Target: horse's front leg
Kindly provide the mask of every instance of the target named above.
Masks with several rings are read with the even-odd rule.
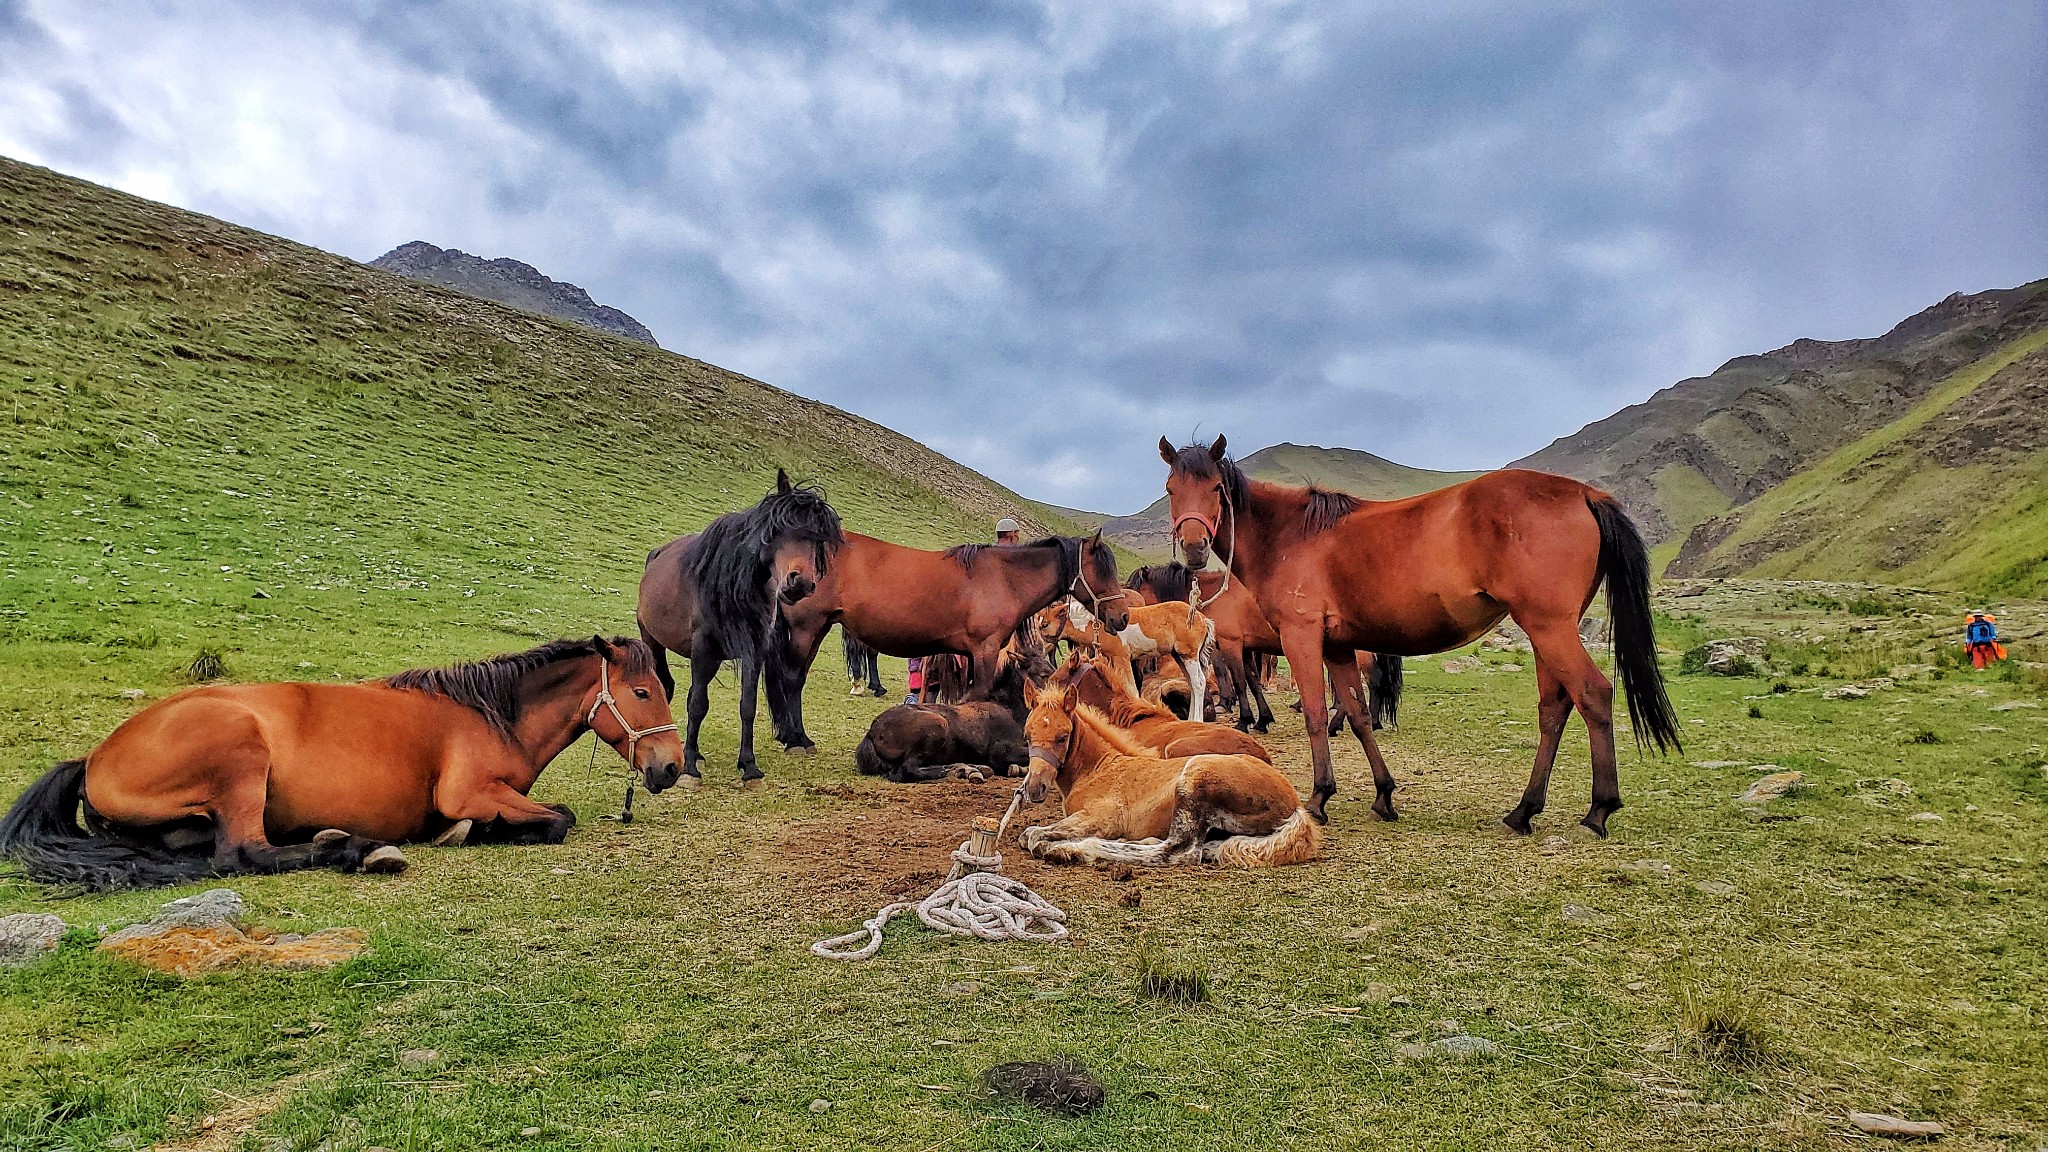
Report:
[[[561,844],[578,820],[567,806],[542,804],[520,792],[504,779],[494,777],[460,790],[444,787],[437,795],[437,804],[443,815],[456,822],[471,821],[474,829],[462,842],[473,844],[490,842]]]
[[[690,660],[691,682],[687,700],[684,761],[680,783],[686,788],[695,789],[701,782],[701,765],[703,758],[699,746],[700,729],[709,707],[709,686],[721,662],[707,643],[694,645]]]
[[[970,702],[977,701],[986,701],[992,698],[993,684],[997,673],[1002,637],[991,640],[985,640],[975,645],[969,658],[970,668],[970,681],[966,700]]]
[[[1391,821],[1399,818],[1393,802],[1395,783],[1374,735],[1366,698],[1354,652],[1347,648],[1331,659],[1329,666],[1332,684],[1336,689],[1342,711],[1360,742],[1371,766],[1377,795],[1371,811],[1380,819]]]
[[[817,626],[808,622],[791,621],[783,616],[782,623],[771,636],[770,643],[778,646],[778,654],[767,666],[767,689],[769,709],[779,743],[789,752],[806,753],[815,750],[815,744],[807,735],[803,713],[803,696],[810,670],[830,625]]]
[[[740,661],[741,674],[739,703],[740,737],[738,764],[743,785],[750,785],[764,777],[757,765],[753,746],[758,690],[763,668],[756,657],[742,657]]]
[[[1327,823],[1326,803],[1337,791],[1331,757],[1327,702],[1322,689],[1325,676],[1321,628],[1295,628],[1282,636],[1282,646],[1300,692],[1300,700],[1311,748],[1314,778],[1312,793],[1305,806],[1317,823]]]

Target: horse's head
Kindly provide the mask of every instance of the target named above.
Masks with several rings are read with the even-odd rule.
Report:
[[[683,749],[665,691],[654,673],[651,653],[638,640],[609,640],[593,635],[592,646],[600,662],[598,683],[585,722],[600,739],[611,745],[633,769],[642,773],[649,793],[659,793],[677,782]]]
[[[768,569],[768,592],[782,604],[793,604],[810,595],[825,576],[830,560],[844,540],[839,517],[816,488],[792,484],[784,471],[778,468],[776,488],[759,506],[762,528],[761,543]]]
[[[1042,802],[1053,784],[1057,783],[1072,753],[1075,740],[1074,710],[1078,701],[1077,677],[1082,665],[1078,658],[1070,658],[1038,693],[1036,702],[1025,722],[1025,732],[1029,749],[1029,764],[1022,787],[1026,800],[1032,803]]]
[[[1193,445],[1176,450],[1164,436],[1158,444],[1162,459],[1171,467],[1166,483],[1173,540],[1184,553],[1189,570],[1199,571],[1206,565],[1211,547],[1228,547],[1218,539],[1232,532],[1232,502],[1244,480],[1227,454],[1226,438],[1220,435],[1210,446]]]
[[[1128,593],[1119,583],[1116,559],[1112,549],[1098,530],[1082,542],[1079,549],[1080,571],[1076,589],[1077,599],[1086,599],[1091,610],[1115,631],[1128,625]]]

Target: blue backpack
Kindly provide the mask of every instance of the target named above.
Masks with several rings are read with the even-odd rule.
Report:
[[[1974,620],[1968,623],[1966,634],[1966,643],[1973,644],[1992,643],[1996,641],[1996,632],[1995,625],[1988,621]]]

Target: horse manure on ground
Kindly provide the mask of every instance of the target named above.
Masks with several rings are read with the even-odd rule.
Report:
[[[1000,1099],[1022,1101],[1045,1111],[1070,1116],[1082,1116],[1101,1107],[1105,1099],[1105,1089],[1085,1068],[1069,1058],[1054,1062],[1030,1061],[1003,1063],[984,1072],[983,1083],[989,1094]]]

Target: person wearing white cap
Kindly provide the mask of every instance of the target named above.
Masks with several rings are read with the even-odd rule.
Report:
[[[1013,545],[1019,542],[1021,529],[1019,523],[1013,518],[1006,516],[998,520],[995,525],[996,543],[1004,545]]]

